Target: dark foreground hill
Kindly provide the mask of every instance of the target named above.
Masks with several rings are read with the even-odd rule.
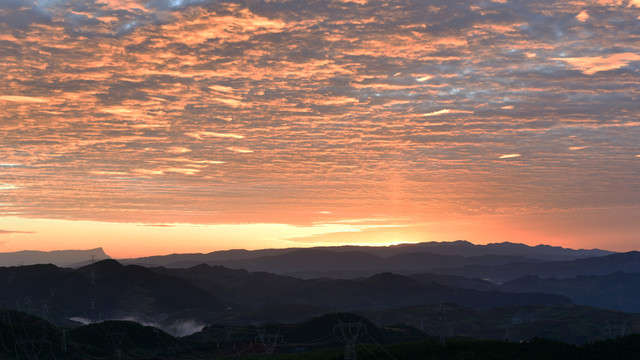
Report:
[[[451,337],[463,337],[517,341],[530,340],[537,337],[572,343],[581,344],[640,332],[640,315],[576,305],[546,305],[510,306],[479,311],[453,304],[434,305],[390,309],[360,313],[366,317],[372,319],[377,325],[384,326],[400,323],[420,329],[428,334]]]
[[[531,338],[525,341],[493,340],[475,340],[463,337],[434,337],[414,328],[403,326],[387,326],[381,327],[361,316],[345,313],[333,313],[298,324],[273,324],[265,327],[212,325],[188,337],[176,338],[157,329],[129,321],[107,321],[69,329],[55,326],[43,319],[20,312],[0,308],[0,359],[46,359],[69,360],[92,359],[130,359],[134,360],[231,358],[238,359],[343,359],[347,343],[352,345],[353,354],[361,359],[555,359],[561,360],[584,359],[636,359],[640,353],[640,335],[628,335],[577,345],[541,338]]]
[[[170,356],[188,354],[187,349],[182,341],[169,335],[158,329],[129,321],[108,321],[72,328],[57,327],[44,319],[33,316],[26,313],[7,309],[0,309],[0,359],[67,359],[71,360],[82,359],[164,359]]]

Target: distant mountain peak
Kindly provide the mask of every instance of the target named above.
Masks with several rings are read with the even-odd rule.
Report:
[[[83,250],[57,250],[49,251],[25,250],[14,252],[0,253],[0,266],[15,266],[39,264],[53,264],[60,267],[75,267],[99,260],[110,259],[110,256],[106,254],[102,247]]]

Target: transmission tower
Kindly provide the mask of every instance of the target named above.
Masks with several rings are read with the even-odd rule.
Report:
[[[345,346],[345,351],[344,360],[357,360],[356,346],[358,339],[361,332],[366,332],[366,326],[360,322],[354,323],[345,323],[339,322],[338,324],[334,325],[333,330],[334,335],[335,335],[341,339]]]
[[[259,329],[255,341],[260,343],[263,345],[266,354],[273,354],[274,351],[277,344],[283,342],[283,337],[279,333],[271,334],[266,333],[265,329]]]

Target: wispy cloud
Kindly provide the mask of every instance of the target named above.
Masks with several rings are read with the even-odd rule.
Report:
[[[20,234],[30,234],[35,232],[29,231],[20,231],[6,230],[0,229],[0,235]]]
[[[446,114],[450,113],[452,111],[449,109],[443,109],[439,110],[423,114],[423,116],[435,116],[439,115]]]
[[[506,154],[499,156],[499,159],[506,159],[519,157],[523,156],[520,154],[515,153],[511,154]]]
[[[0,183],[0,190],[12,190],[19,189],[20,187],[16,185],[4,183]]]

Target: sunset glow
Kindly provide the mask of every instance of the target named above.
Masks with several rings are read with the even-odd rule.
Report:
[[[618,250],[638,249],[640,218],[640,8],[638,1],[577,1],[573,2],[328,0],[308,1],[119,0],[61,1],[9,0],[0,7],[0,252],[23,250],[85,249],[102,246],[109,255],[121,257],[240,248],[300,247],[343,244],[389,244],[426,241],[516,242]]]

